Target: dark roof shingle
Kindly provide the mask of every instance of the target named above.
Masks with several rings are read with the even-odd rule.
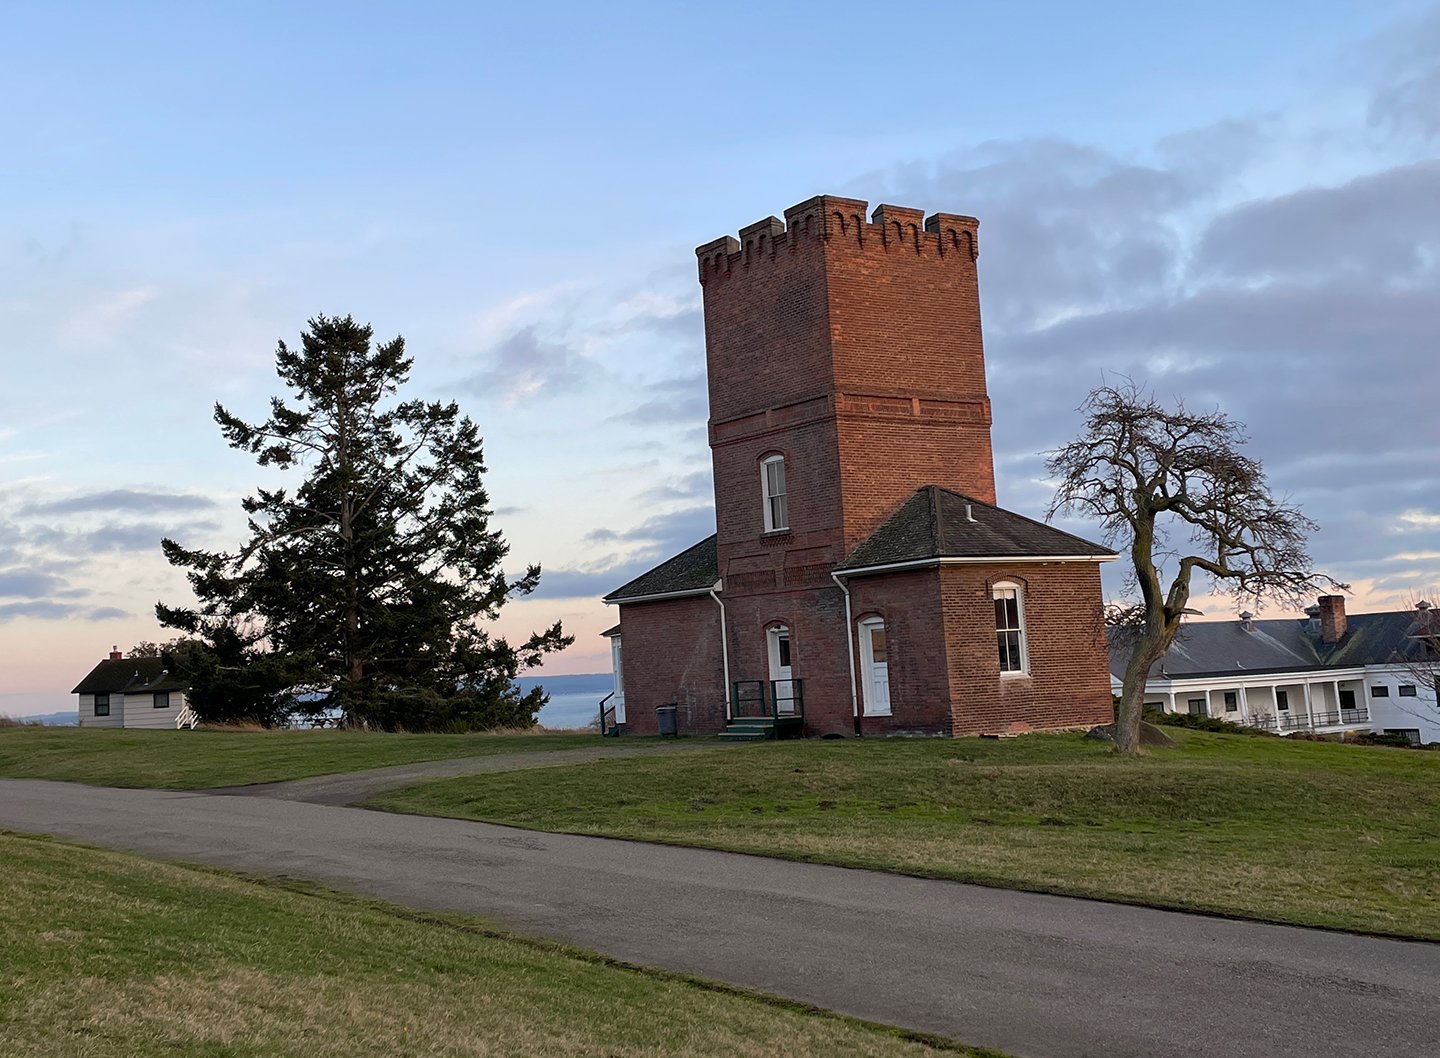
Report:
[[[606,602],[620,602],[659,595],[706,591],[713,587],[719,579],[716,536],[712,535],[637,577],[604,597]]]
[[[1413,636],[1417,625],[1414,611],[1348,614],[1346,634],[1335,644],[1323,644],[1318,633],[1318,625],[1305,618],[1252,620],[1247,630],[1241,620],[1184,623],[1174,643],[1150,674],[1150,678],[1184,679],[1248,673],[1284,672],[1326,668],[1350,668],[1398,662],[1413,658],[1422,647]],[[1133,648],[1133,640],[1112,628],[1110,646],[1111,675],[1121,679]]]
[[[142,693],[152,691],[187,690],[187,683],[167,673],[161,657],[138,657],[136,658],[108,659],[100,661],[71,693],[88,694]]]
[[[1042,557],[1108,559],[1116,552],[1040,522],[932,484],[919,489],[875,532],[855,549],[837,569],[843,571],[904,562],[943,558],[1009,559]]]

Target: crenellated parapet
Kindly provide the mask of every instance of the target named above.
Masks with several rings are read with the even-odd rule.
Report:
[[[822,194],[784,210],[784,221],[772,216],[742,228],[737,237],[726,235],[696,248],[701,284],[797,251],[809,239],[834,245],[887,253],[907,252],[943,260],[974,262],[978,256],[978,219],[966,215],[935,213],[926,218],[922,210],[885,204],[878,205],[866,221],[867,201]]]

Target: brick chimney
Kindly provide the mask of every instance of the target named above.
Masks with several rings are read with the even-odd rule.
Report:
[[[1320,613],[1320,636],[1323,643],[1332,644],[1339,642],[1344,636],[1347,630],[1347,622],[1344,597],[1339,595],[1328,595],[1319,597],[1318,601]]]
[[[123,657],[123,653],[118,650],[118,646],[113,645],[109,656],[109,660],[121,660]]]

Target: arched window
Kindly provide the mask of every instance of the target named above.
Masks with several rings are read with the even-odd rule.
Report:
[[[764,526],[766,532],[777,532],[789,529],[788,508],[784,459],[781,454],[768,456],[761,461],[761,474]]]
[[[999,661],[999,668],[1002,675],[1028,675],[1028,647],[1025,626],[1024,593],[1021,584],[1009,581],[1002,581],[992,586]]]

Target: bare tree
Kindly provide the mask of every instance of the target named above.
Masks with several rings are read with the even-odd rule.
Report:
[[[1129,630],[1134,647],[1126,669],[1113,740],[1118,753],[1138,753],[1145,682],[1150,670],[1171,646],[1189,606],[1196,571],[1241,602],[1274,602],[1293,607],[1318,591],[1346,588],[1312,568],[1305,537],[1317,527],[1296,507],[1272,495],[1260,463],[1240,451],[1248,440],[1243,425],[1218,410],[1194,414],[1179,401],[1172,411],[1129,379],[1121,385],[1094,388],[1079,409],[1086,416],[1082,436],[1050,454],[1047,469],[1058,485],[1047,516],[1070,512],[1099,519],[1109,542],[1128,545],[1131,559],[1130,583],[1139,598],[1110,608],[1110,618]]]

